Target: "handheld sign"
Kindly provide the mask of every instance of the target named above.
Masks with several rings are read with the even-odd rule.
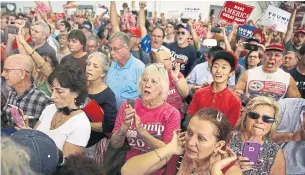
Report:
[[[267,10],[262,18],[261,23],[261,25],[268,27],[275,26],[277,27],[274,29],[280,32],[286,32],[289,21],[291,14],[288,12],[276,7],[269,5]]]
[[[180,17],[180,13],[179,10],[169,10],[167,13],[167,18],[170,19],[178,19]]]
[[[183,18],[190,19],[190,18],[195,19],[197,19],[199,16],[200,11],[200,7],[197,6],[199,5],[185,5],[184,11],[183,14]]]
[[[238,37],[239,35],[240,37],[245,39],[252,38],[253,35],[255,30],[256,30],[256,28],[250,25],[242,25],[244,26],[239,26],[237,33]]]
[[[238,24],[245,24],[246,22],[246,21],[252,12],[254,8],[253,6],[246,5],[238,2],[230,1],[226,1],[219,15],[219,18],[231,23],[235,21]]]

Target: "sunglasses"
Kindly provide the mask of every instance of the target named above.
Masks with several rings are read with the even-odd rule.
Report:
[[[262,117],[262,120],[266,123],[274,123],[275,122],[275,118],[273,117],[272,117],[265,115],[260,116],[258,113],[254,112],[249,112],[247,116],[252,119],[259,119],[257,118]]]
[[[177,34],[178,35],[183,34],[181,35],[185,35],[185,32],[183,31],[178,31]]]

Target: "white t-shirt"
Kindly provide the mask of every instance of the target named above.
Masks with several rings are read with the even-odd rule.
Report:
[[[59,149],[62,150],[65,143],[66,142],[79,146],[85,147],[87,144],[90,137],[91,129],[90,121],[89,120],[84,112],[78,114],[72,117],[62,125],[59,127],[53,130],[49,129],[51,128],[51,122],[55,113],[57,110],[55,104],[51,104],[44,109],[39,119],[40,123],[40,124],[37,128],[37,130],[41,131],[49,136],[49,137],[53,139]]]

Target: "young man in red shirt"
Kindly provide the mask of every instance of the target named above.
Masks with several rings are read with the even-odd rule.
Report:
[[[188,116],[194,115],[199,109],[208,107],[212,107],[218,110],[224,114],[228,119],[232,127],[234,127],[240,116],[241,105],[241,101],[238,96],[234,95],[236,94],[230,90],[228,86],[228,79],[234,75],[235,70],[237,66],[237,58],[232,52],[220,51],[214,57],[212,62],[211,73],[213,78],[213,82],[207,87],[197,90],[189,107],[188,112]]]

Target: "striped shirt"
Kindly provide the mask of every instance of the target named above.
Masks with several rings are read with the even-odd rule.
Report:
[[[139,59],[137,59],[131,54],[129,59],[125,65],[123,67],[119,67],[118,63],[116,62],[112,62],[106,77],[106,83],[114,93],[115,94],[116,102],[116,107],[118,110],[120,106],[123,102],[124,101],[128,99],[134,99],[139,97],[137,86],[138,79],[141,75],[144,70],[145,66]]]

